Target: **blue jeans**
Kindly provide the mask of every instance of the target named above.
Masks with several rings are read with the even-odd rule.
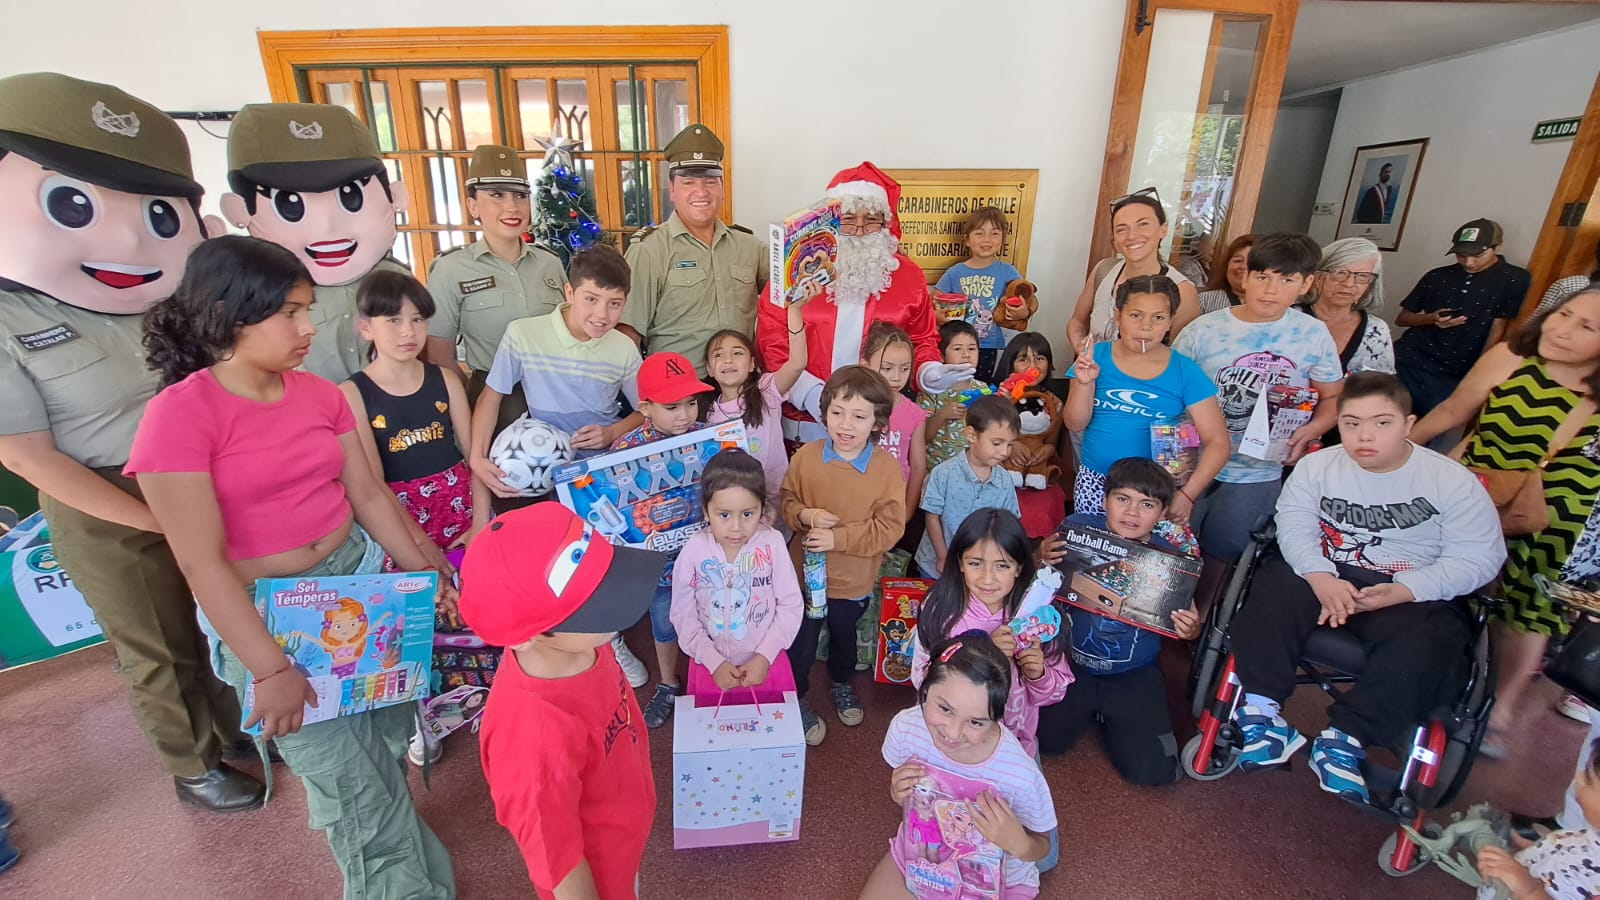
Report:
[[[672,598],[672,589],[670,585],[657,585],[649,608],[649,612],[654,640],[659,643],[675,643],[678,637],[670,618],[670,610]]]
[[[1048,833],[1049,851],[1046,857],[1036,862],[1036,867],[1040,873],[1048,872],[1058,864],[1060,855],[1059,836],[1059,824]],[[1042,772],[1042,761],[1038,752],[1036,751],[1035,758],[1036,764],[1040,765]]]

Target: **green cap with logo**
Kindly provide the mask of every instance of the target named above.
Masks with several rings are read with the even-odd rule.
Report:
[[[1476,219],[1462,225],[1453,235],[1451,248],[1448,255],[1461,255],[1478,256],[1488,249],[1499,246],[1503,241],[1503,232],[1498,223],[1488,219]]]
[[[227,140],[229,178],[238,175],[258,185],[275,189],[317,192],[331,190],[358,178],[382,172],[381,152],[369,128],[347,108],[330,104],[288,103],[246,104],[234,117]]]
[[[11,152],[73,178],[122,192],[200,199],[204,189],[194,179],[188,143],[177,123],[158,108],[115,87],[42,71],[0,78],[0,150]]]
[[[496,186],[517,189],[527,193],[529,184],[526,163],[513,148],[499,145],[481,145],[475,148],[468,164],[465,186],[469,188],[476,187],[485,189]]]
[[[692,124],[678,133],[663,149],[670,173],[695,174],[713,176],[722,176],[723,172],[722,164],[725,154],[724,144],[712,130],[701,124]]]

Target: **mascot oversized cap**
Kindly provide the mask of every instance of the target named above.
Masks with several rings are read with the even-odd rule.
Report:
[[[204,189],[194,179],[188,144],[178,124],[159,109],[113,86],[85,81],[56,73],[29,73],[0,78],[0,148],[73,178],[126,193],[200,199]]]
[[[858,166],[840,171],[829,183],[827,194],[829,198],[841,200],[852,198],[862,198],[881,205],[887,210],[886,225],[894,238],[899,239],[901,235],[900,223],[895,215],[901,194],[900,184],[870,162],[865,161]]]
[[[245,105],[234,117],[227,141],[229,173],[273,189],[317,192],[332,190],[358,178],[373,175],[384,170],[379,148],[369,128],[345,107],[329,104],[271,103]]]

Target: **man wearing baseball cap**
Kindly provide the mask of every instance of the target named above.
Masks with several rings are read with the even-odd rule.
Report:
[[[1502,338],[1510,321],[1517,316],[1531,286],[1531,273],[1506,261],[1497,251],[1503,240],[1502,228],[1490,219],[1474,219],[1455,230],[1449,252],[1456,257],[1456,264],[1437,268],[1424,275],[1403,302],[1396,324],[1408,329],[1395,343],[1397,374],[1413,396],[1413,408],[1419,419],[1448,397],[1484,351]]]
[[[481,761],[498,819],[517,843],[539,897],[570,896],[610,898],[636,896],[638,871],[655,813],[656,797],[640,707],[608,644],[617,631],[639,620],[666,559],[666,555],[613,546],[576,514],[552,501],[500,515],[470,544],[461,569],[460,613],[468,625],[488,642],[508,649],[490,692],[480,731]]]
[[[636,447],[669,437],[680,435],[699,427],[699,395],[716,390],[698,377],[693,363],[685,355],[675,352],[657,352],[644,359],[638,373],[639,412],[645,417],[645,423],[617,439],[610,448],[614,451]],[[683,692],[678,669],[680,654],[677,632],[670,620],[673,564],[677,555],[673,551],[662,571],[649,610],[661,678],[644,710],[644,720],[649,728],[659,728],[671,717],[676,697]]]

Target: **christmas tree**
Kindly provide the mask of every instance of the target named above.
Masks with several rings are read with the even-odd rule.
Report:
[[[572,255],[597,243],[601,237],[602,229],[594,214],[594,204],[573,161],[571,150],[579,143],[563,137],[538,139],[547,150],[543,167],[535,180],[533,193],[534,219],[532,232],[535,241],[560,256],[564,265],[569,263]]]

